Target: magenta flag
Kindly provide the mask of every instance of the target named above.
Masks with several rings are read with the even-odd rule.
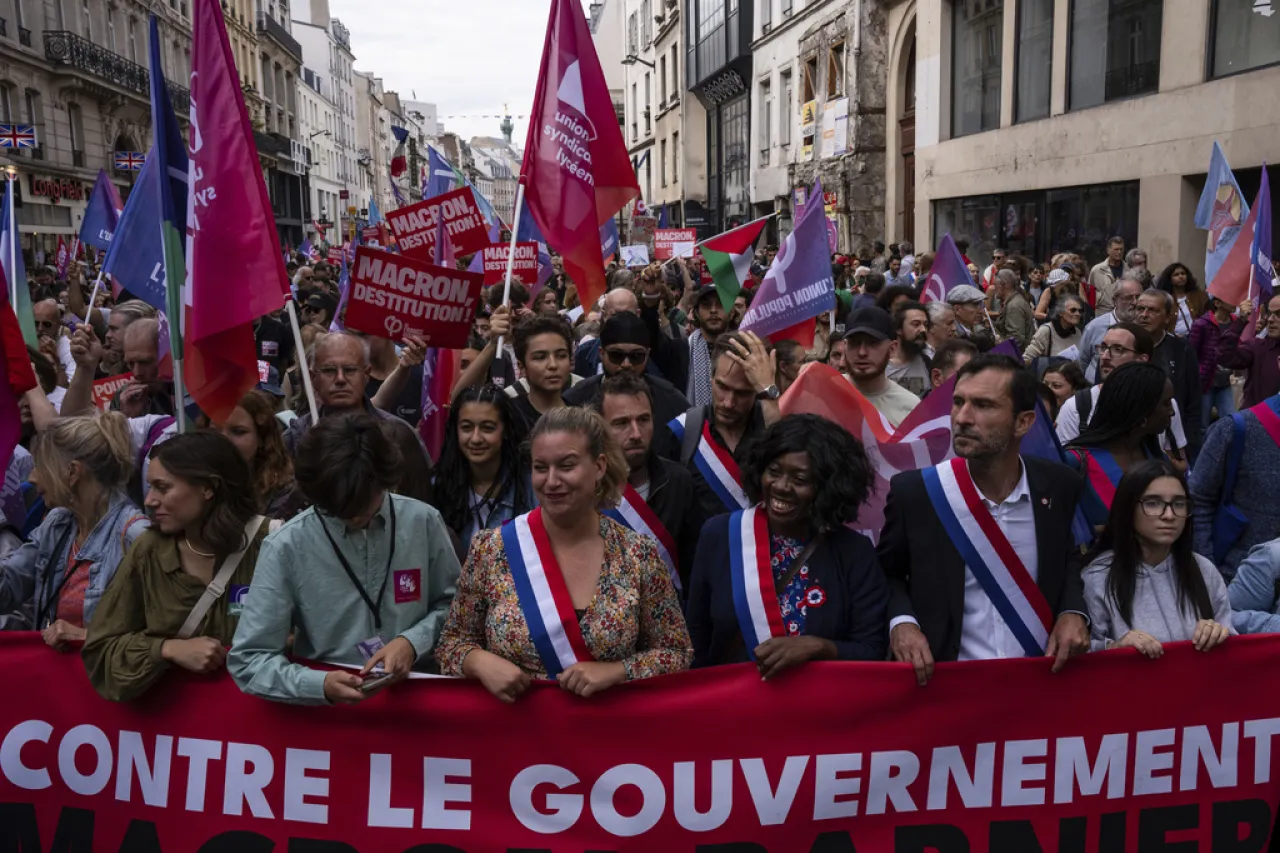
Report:
[[[216,424],[223,422],[239,401],[259,381],[252,323],[257,318],[282,308],[290,291],[282,253],[221,9],[217,0],[194,0],[191,88],[190,190],[188,195],[184,335],[186,366],[184,372],[191,395]]]
[[[525,203],[549,246],[562,256],[566,273],[575,282],[583,305],[593,304],[606,290],[598,228],[640,193],[580,0],[552,0],[549,21],[528,134],[521,179],[526,185]]]

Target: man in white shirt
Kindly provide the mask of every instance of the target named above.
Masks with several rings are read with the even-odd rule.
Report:
[[[893,321],[888,313],[882,309],[872,306],[853,312],[849,319],[849,326],[845,336],[847,373],[853,385],[879,412],[890,429],[895,429],[910,413],[921,399],[886,376],[891,354],[895,346],[895,333]]]
[[[1020,455],[1020,441],[1035,423],[1036,381],[1018,361],[1002,355],[983,355],[967,363],[958,373],[952,412],[953,448],[958,458],[924,471],[908,471],[892,478],[878,555],[890,582],[890,635],[894,660],[911,663],[922,687],[932,676],[934,661],[975,660],[1032,656],[1053,657],[1052,670],[1057,673],[1071,656],[1089,651],[1089,634],[1079,557],[1070,529],[1081,490],[1080,478],[1059,463]],[[955,483],[974,489],[981,500],[981,509],[972,509]],[[1000,582],[1004,578],[1031,580],[1026,586]],[[982,555],[1016,553],[1012,561]],[[976,511],[988,516],[981,528]]]

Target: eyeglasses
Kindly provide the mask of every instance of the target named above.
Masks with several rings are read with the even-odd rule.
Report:
[[[1136,350],[1116,344],[1110,345],[1100,344],[1095,347],[1095,352],[1099,357],[1109,354],[1114,358],[1118,358],[1122,357],[1127,353],[1136,353]]]
[[[1171,509],[1176,518],[1187,518],[1191,513],[1191,501],[1185,497],[1180,497],[1167,501],[1162,498],[1154,496],[1146,496],[1141,499],[1140,505],[1144,514],[1149,517],[1159,517],[1164,515],[1166,508]]]
[[[1063,313],[1070,315],[1078,315],[1081,313],[1081,309],[1077,308],[1067,308],[1069,309],[1064,309]]]
[[[353,378],[364,372],[364,368],[356,365],[341,366],[343,367],[331,366],[326,366],[318,368],[318,372],[326,379],[331,381],[336,378],[341,373],[344,378]]]
[[[602,350],[612,363],[619,365],[628,363],[638,366],[644,364],[648,356],[648,351],[643,349],[626,350],[612,349]]]
[[[1138,305],[1135,309],[1135,314],[1139,315],[1156,314],[1163,314],[1165,310],[1161,307]]]

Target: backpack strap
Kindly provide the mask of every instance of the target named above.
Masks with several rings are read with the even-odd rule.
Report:
[[[1082,433],[1088,423],[1093,403],[1092,388],[1085,388],[1075,393],[1075,398],[1079,422],[1079,428]]]
[[[1232,504],[1235,485],[1244,447],[1245,421],[1242,413],[1236,413],[1232,415],[1233,427],[1231,443],[1228,451],[1227,466],[1222,492],[1221,503],[1225,505]]]
[[[685,428],[681,447],[680,460],[682,465],[688,466],[696,453],[699,442],[702,436],[702,430],[705,419],[705,406],[696,406],[689,409],[686,413]]]

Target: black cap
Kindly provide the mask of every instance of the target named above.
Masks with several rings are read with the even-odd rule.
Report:
[[[636,314],[626,311],[619,311],[604,322],[599,335],[600,347],[604,347],[621,343],[637,345],[647,348],[651,347],[651,341],[649,331],[643,320]]]
[[[894,339],[895,335],[892,318],[886,310],[873,306],[868,306],[854,312],[849,318],[844,338],[847,339],[857,334],[864,334],[881,341]]]
[[[709,297],[714,296],[718,297],[718,292],[716,287],[712,284],[700,286],[697,291],[695,305],[699,304]]]

